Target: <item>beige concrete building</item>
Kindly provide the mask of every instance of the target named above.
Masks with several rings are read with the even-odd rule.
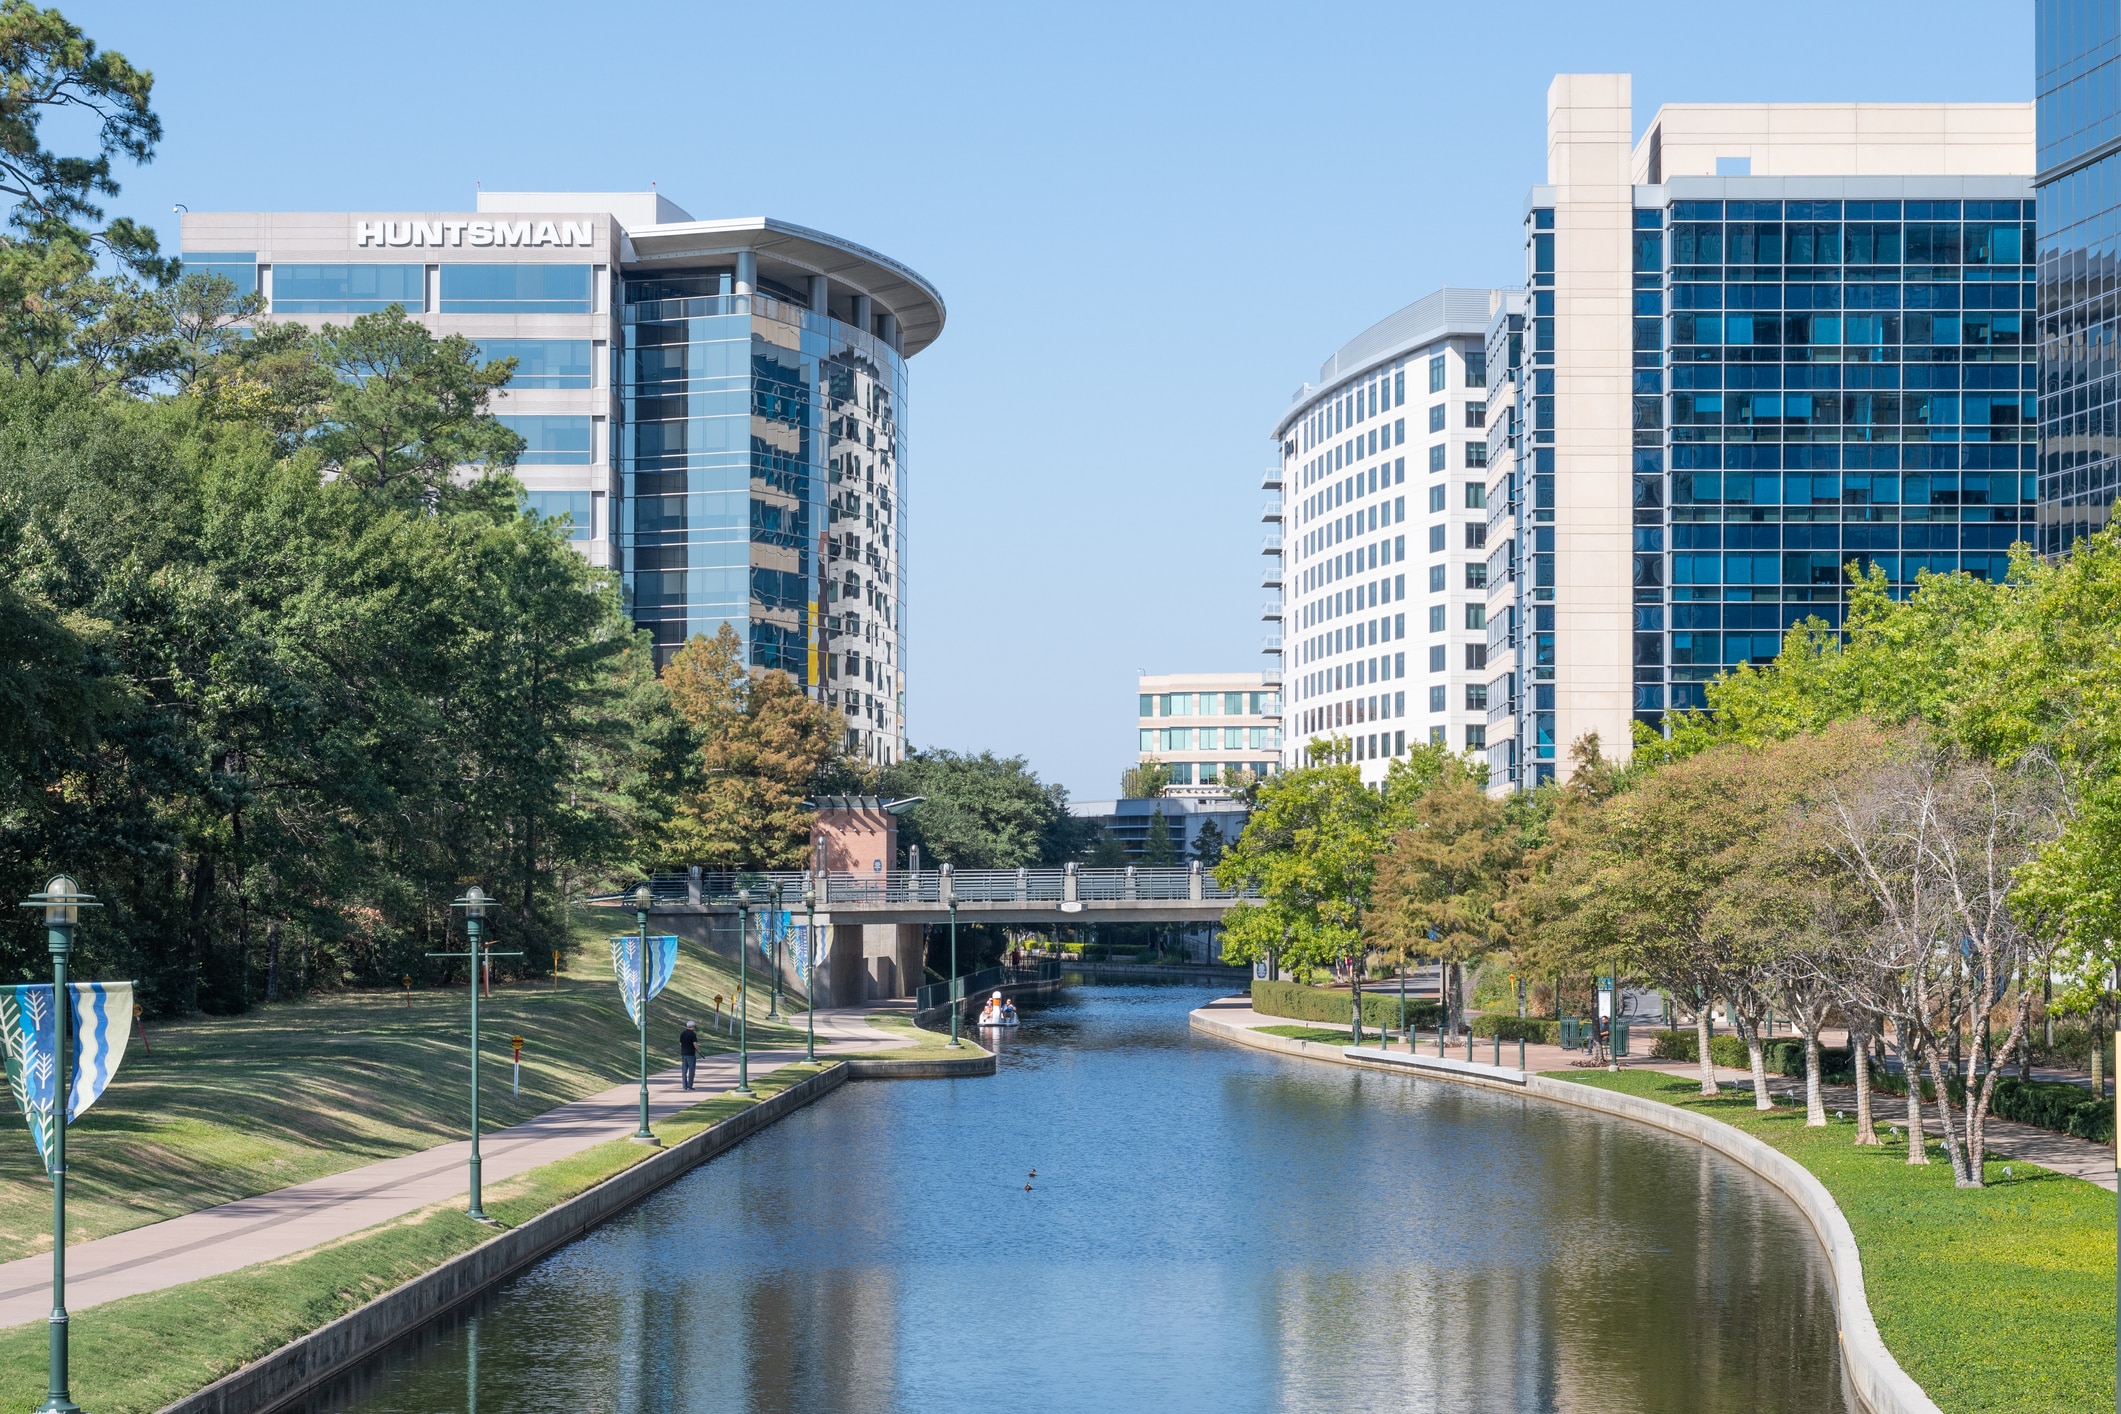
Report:
[[[1218,795],[1247,776],[1263,776],[1274,772],[1281,750],[1281,691],[1271,674],[1256,672],[1143,675],[1139,677],[1137,765],[1155,759],[1172,768],[1171,795]]]
[[[1557,75],[1548,92],[1547,181],[1531,190],[1524,217],[1527,288],[1520,332],[1499,305],[1489,326],[1491,405],[1489,433],[1488,533],[1489,763],[1498,790],[1568,774],[1571,745],[1594,733],[1608,756],[1628,754],[1633,729],[1704,702],[1703,685],[1736,664],[1773,658],[1785,630],[1812,617],[1839,626],[1850,565],[1880,567],[1898,585],[1927,570],[1997,575],[2031,510],[2031,191],[2033,120],[2031,104],[1686,104],[1661,107],[1635,142],[1627,74]],[[1495,366],[1512,337],[1521,337],[1522,369]]]

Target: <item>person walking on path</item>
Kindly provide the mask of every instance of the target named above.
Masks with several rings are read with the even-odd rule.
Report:
[[[681,1087],[688,1091],[693,1089],[698,1056],[696,1027],[694,1022],[689,1019],[684,1022],[679,1038],[681,1069]]]

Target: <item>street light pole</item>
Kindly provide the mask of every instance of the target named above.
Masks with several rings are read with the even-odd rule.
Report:
[[[780,939],[779,915],[781,910],[781,885],[776,882],[769,887],[769,914],[770,924],[767,933],[771,940],[772,948],[770,956],[771,984],[768,1019],[780,1019],[781,1015],[778,1004],[781,990],[781,969],[778,954]]]
[[[68,974],[73,934],[80,908],[101,906],[91,896],[81,893],[74,880],[64,874],[51,878],[42,894],[33,895],[23,906],[43,909],[53,970],[54,1064],[51,1122],[51,1177],[53,1188],[53,1250],[52,1307],[49,1317],[48,1395],[37,1414],[78,1414],[78,1406],[71,1401],[69,1386],[69,1317],[65,1304],[65,1265],[66,1129],[71,1098],[71,1013]]]
[[[952,1048],[962,1047],[959,1037],[959,992],[956,936],[958,899],[954,887],[954,878],[947,871],[944,875],[945,902],[949,910],[950,966],[949,1000],[951,1023],[951,1034],[948,1046]],[[2117,1095],[2121,1095],[2121,1084],[2117,1084]]]
[[[655,1144],[659,1142],[651,1130],[648,1085],[648,1045],[647,1038],[650,966],[647,924],[653,897],[651,886],[643,881],[633,891],[639,938],[638,995],[639,1067],[639,1121],[637,1131],[631,1138],[636,1142]]]
[[[733,1093],[749,1095],[752,1091],[748,1084],[748,1052],[746,1022],[748,1007],[748,974],[747,965],[749,922],[751,907],[751,892],[748,885],[738,888],[737,896],[740,912],[739,960],[740,986],[737,1010],[739,1049],[739,1081]]]
[[[819,958],[815,940],[815,913],[816,891],[813,883],[806,882],[802,897],[806,911],[806,923],[804,968],[807,979],[806,1002],[807,1035],[806,1042],[806,1062],[815,1063],[815,1000],[816,982],[815,969]]]
[[[430,957],[466,957],[470,964],[470,1154],[468,1162],[468,1217],[481,1222],[490,1221],[482,1208],[481,1157],[480,1149],[479,1012],[481,963],[491,959],[491,951],[482,948],[484,918],[491,901],[479,886],[473,884],[451,907],[464,909],[469,951],[465,953],[434,953]],[[519,952],[503,956],[522,956]]]

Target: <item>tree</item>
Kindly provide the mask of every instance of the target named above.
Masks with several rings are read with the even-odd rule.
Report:
[[[1120,796],[1127,799],[1147,799],[1161,797],[1171,784],[1172,772],[1170,767],[1152,756],[1123,771],[1120,784]]]
[[[1225,916],[1224,956],[1235,963],[1276,956],[1300,972],[1348,959],[1355,986],[1352,1000],[1355,1034],[1360,1036],[1360,984],[1364,949],[1359,925],[1361,910],[1369,895],[1376,854],[1383,838],[1384,800],[1362,782],[1356,766],[1340,764],[1296,769],[1260,782],[1253,796],[1253,811],[1239,840],[1224,854],[1215,875],[1225,889],[1258,891],[1260,901],[1235,904]]]
[[[665,666],[663,679],[676,709],[691,726],[699,743],[697,759],[665,833],[662,850],[667,859],[741,869],[793,868],[807,862],[811,815],[803,806],[818,772],[840,749],[839,723],[823,705],[809,699],[787,674],[774,670],[752,675],[743,665],[741,640],[726,621],[712,640],[697,634]]]
[[[1227,842],[1217,822],[1212,817],[1203,821],[1194,841],[1193,854],[1206,870],[1212,871],[1219,862],[1227,847]]]
[[[1140,859],[1145,867],[1164,868],[1173,866],[1178,861],[1178,850],[1174,843],[1168,819],[1160,809],[1151,812]]]
[[[347,329],[326,324],[315,337],[316,360],[336,376],[337,383],[311,442],[340,474],[363,481],[380,491],[421,503],[433,500],[456,468],[467,465],[512,466],[525,444],[487,410],[491,398],[514,374],[513,358],[480,363],[476,346],[460,334],[436,339],[395,304],[381,312],[359,315]]]
[[[1463,1021],[1463,964],[1492,950],[1503,932],[1496,909],[1521,859],[1520,841],[1509,829],[1505,804],[1486,794],[1484,773],[1454,756],[1443,761],[1436,779],[1412,801],[1378,864],[1372,908],[1365,922],[1368,939],[1404,966],[1419,957],[1431,957],[1459,972],[1459,987],[1444,998],[1448,1025],[1454,1029]]]
[[[974,754],[939,749],[915,751],[878,774],[877,790],[898,798],[923,797],[900,817],[902,836],[921,847],[925,859],[968,869],[1001,869],[1040,864],[1058,864],[1076,855],[1087,835],[1087,827],[1070,813],[1066,787],[1042,782],[1022,757],[998,757],[988,750]]]

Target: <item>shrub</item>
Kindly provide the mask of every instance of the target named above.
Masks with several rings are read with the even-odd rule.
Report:
[[[1479,1038],[1498,1037],[1507,1041],[1523,1040],[1539,1044],[1557,1044],[1559,1036],[1559,1023],[1551,1018],[1526,1017],[1520,1018],[1513,1015],[1481,1015],[1472,1019],[1471,1032]]]
[[[1678,1061],[1699,1061],[1697,1032],[1682,1030],[1666,1030],[1652,1034],[1651,1053],[1655,1058]],[[1711,1059],[1719,1067],[1748,1070],[1750,1066],[1749,1053],[1743,1040],[1737,1036],[1717,1035],[1711,1039]],[[1799,1047],[1799,1063],[1801,1068],[1801,1046]],[[1772,1058],[1769,1068],[1773,1069]]]
[[[1692,1031],[1665,1030],[1654,1033],[1651,1038],[1650,1054],[1653,1058],[1671,1061],[1693,1061],[1698,1059],[1698,1037]]]
[[[1251,990],[1253,1010],[1260,1014],[1346,1026],[1351,1015],[1349,992],[1276,981],[1253,981]],[[1362,1016],[1366,1027],[1398,1029],[1401,1004],[1397,991],[1364,990]],[[1437,1023],[1440,1008],[1434,1000],[1407,999],[1407,1017],[1414,1026],[1433,1029]]]

